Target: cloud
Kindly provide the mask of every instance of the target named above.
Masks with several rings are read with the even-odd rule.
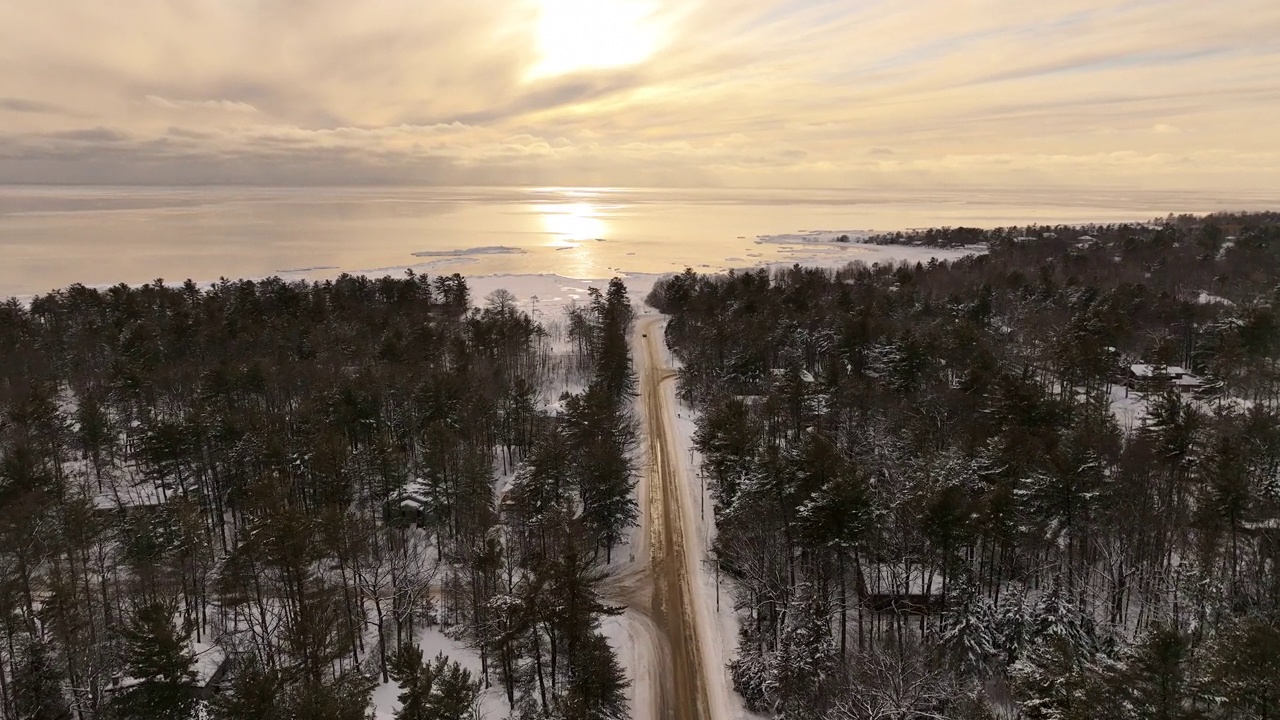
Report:
[[[46,114],[63,113],[62,108],[55,104],[18,98],[8,98],[0,97],[0,111],[7,111],[17,113]]]
[[[129,139],[127,133],[104,127],[90,128],[53,132],[43,136],[48,139],[66,141],[77,143],[87,143],[106,144],[117,143]]]
[[[193,109],[206,110],[213,110],[240,113],[257,113],[258,109],[252,105],[244,102],[228,100],[173,100],[156,95],[147,95],[144,100],[155,106],[171,110],[189,110]]]
[[[648,21],[660,36],[653,54],[618,68],[565,68],[556,77],[529,78],[540,62],[539,0],[482,0],[421,8],[405,0],[322,0],[253,4],[184,0],[134,0],[126,10],[89,0],[0,2],[0,43],[9,61],[0,65],[0,181],[83,182],[427,183],[688,184],[822,186],[1026,183],[1184,187],[1189,183],[1280,188],[1280,142],[1270,130],[1279,122],[1280,5],[1270,0],[1135,0],[1129,1],[909,0],[855,4],[839,0],[655,0]]]

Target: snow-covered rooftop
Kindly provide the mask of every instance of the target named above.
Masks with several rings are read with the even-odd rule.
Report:
[[[1247,521],[1240,524],[1245,530],[1280,530],[1280,518],[1268,518],[1268,519],[1257,521]]]
[[[1196,302],[1201,305],[1218,304],[1231,307],[1236,304],[1228,299],[1202,291],[1198,296]]]
[[[1140,378],[1165,377],[1176,379],[1186,376],[1193,376],[1190,371],[1180,366],[1171,365],[1167,366],[1163,365],[1140,363],[1130,365],[1130,370],[1133,375]]]

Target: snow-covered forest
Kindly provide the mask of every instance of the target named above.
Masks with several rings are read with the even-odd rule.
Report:
[[[485,708],[490,717],[604,718],[626,715],[626,679],[599,625],[603,615],[619,612],[601,600],[602,569],[636,517],[632,369],[628,346],[633,311],[620,281],[544,325],[533,320],[501,289],[475,302],[463,277],[343,278],[319,283],[269,280],[92,289],[80,286],[0,306],[0,714],[15,718],[266,718],[458,720]]]
[[[741,634],[731,678],[751,709],[771,717],[855,720],[941,718],[1280,718],[1280,219],[1273,215],[1218,215],[1138,225],[937,230],[881,236],[873,241],[938,246],[986,244],[988,252],[951,263],[804,268],[705,275],[689,272],[657,282],[648,303],[670,316],[665,339],[680,363],[679,392],[700,411],[695,441],[713,497],[717,531],[713,559],[733,597]]]
[[[0,307],[0,718],[167,719],[619,720],[662,713],[719,720],[741,710],[725,688],[731,683],[747,712],[789,720],[1280,718],[1280,216],[1227,214],[1132,225],[938,229],[869,238],[905,250],[964,247],[977,253],[951,262],[777,268],[709,275],[688,272],[656,281],[647,303],[668,317],[636,317],[621,280],[574,305],[530,316],[505,289],[477,299],[462,276],[341,277],[325,282],[246,281],[67,289]],[[644,395],[628,341],[643,345]],[[655,339],[662,327],[677,373]]]

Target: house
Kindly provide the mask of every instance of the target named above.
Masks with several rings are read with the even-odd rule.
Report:
[[[1204,382],[1200,377],[1187,373],[1179,377],[1175,378],[1171,381],[1174,390],[1182,394],[1190,395],[1198,392],[1204,387]]]
[[[391,525],[399,527],[426,527],[431,523],[432,517],[430,497],[432,491],[424,480],[416,479],[401,490],[391,495],[384,505],[384,521]]]
[[[1156,392],[1171,390],[1184,394],[1192,394],[1200,390],[1204,384],[1204,380],[1181,366],[1137,363],[1129,366],[1123,380],[1123,384],[1130,389],[1148,392]]]
[[[1247,521],[1240,523],[1239,530],[1243,534],[1265,538],[1272,539],[1280,538],[1280,517],[1274,517],[1256,521]]]
[[[801,382],[808,384],[817,383],[814,375],[809,371],[804,369],[800,369],[798,375]],[[787,370],[784,368],[774,368],[770,370],[771,376],[779,380],[784,379],[787,375]]]
[[[208,653],[212,656],[206,661],[198,656],[195,677],[188,682],[181,682],[181,690],[199,700],[206,701],[211,699],[213,695],[225,689],[231,679],[229,675],[235,663],[232,656],[224,655],[219,651],[215,653]],[[140,684],[143,680],[116,673],[103,688],[103,692],[109,695],[123,692]]]
[[[208,700],[216,693],[221,691],[230,681],[229,674],[232,668],[232,659],[229,655],[220,658],[215,658],[216,664],[212,666],[213,673],[209,673],[207,679],[202,677],[202,673],[197,673],[196,683],[192,689],[197,698]]]
[[[875,612],[885,612],[918,615],[929,614],[942,608],[943,580],[941,576],[917,564],[896,562],[860,564],[857,570],[857,584],[860,601],[864,607]]]
[[[93,515],[107,526],[120,527],[125,527],[130,518],[159,515],[166,507],[164,499],[160,497],[150,497],[142,498],[128,497],[110,498],[104,495],[94,497]]]
[[[417,495],[409,494],[394,497],[388,500],[384,508],[384,519],[388,524],[399,527],[423,527],[427,525],[429,512],[427,500]]]

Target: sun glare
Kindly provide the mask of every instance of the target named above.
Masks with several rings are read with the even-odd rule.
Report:
[[[546,232],[555,236],[557,243],[563,245],[568,244],[572,241],[594,240],[606,236],[606,223],[596,208],[588,203],[540,205],[536,207]]]
[[[618,67],[639,63],[654,53],[658,44],[658,31],[653,19],[655,8],[651,0],[538,0],[539,14],[536,35],[540,61],[530,72],[532,78],[553,76],[581,70]]]

